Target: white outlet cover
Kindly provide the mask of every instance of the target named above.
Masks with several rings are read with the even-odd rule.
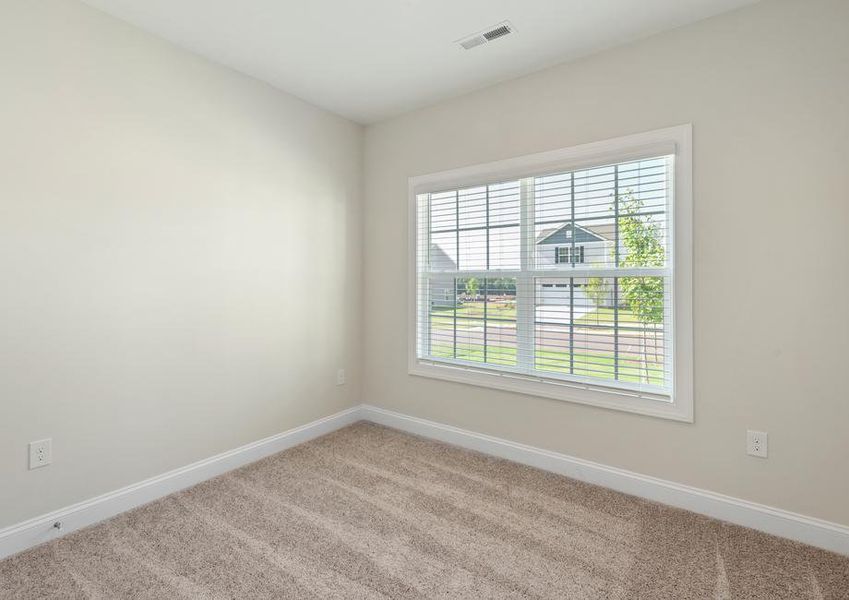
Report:
[[[768,433],[759,431],[747,430],[747,454],[758,457],[764,458],[768,458]]]
[[[337,385],[344,385],[346,381],[345,369],[339,369],[337,372],[337,382],[336,380]]]
[[[46,439],[35,441],[29,443],[29,469],[31,470],[49,465],[52,461],[52,439]]]

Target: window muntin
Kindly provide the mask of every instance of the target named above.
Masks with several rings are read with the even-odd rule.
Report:
[[[671,393],[671,300],[672,274],[668,266],[669,213],[672,155],[650,158],[418,195],[420,257],[417,263],[417,316],[417,360],[471,366],[548,379],[587,383],[669,397]]]

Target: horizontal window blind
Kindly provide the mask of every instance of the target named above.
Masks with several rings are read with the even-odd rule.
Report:
[[[672,387],[672,312],[671,207],[673,155],[664,155],[618,163],[416,195],[416,353],[419,361],[656,398],[669,399]]]

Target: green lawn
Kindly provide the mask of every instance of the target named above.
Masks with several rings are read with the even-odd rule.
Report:
[[[614,380],[615,374],[613,353],[600,353],[584,352],[574,354],[574,375]],[[657,385],[664,385],[663,376],[663,363],[650,361],[644,367],[638,359],[627,359],[620,357],[619,380],[636,383],[645,382],[647,367],[649,383]],[[570,373],[569,352],[553,351],[536,349],[536,368],[539,370],[564,373]],[[489,346],[486,355],[486,364],[516,365],[516,349],[512,347]],[[484,345],[474,344],[458,345],[456,358],[476,362],[484,362]],[[454,358],[452,346],[447,344],[441,344],[431,348],[434,357]]]
[[[485,314],[484,302],[465,302],[457,307],[457,316],[459,320],[457,326],[458,331],[464,331],[476,327],[482,327]],[[486,308],[486,317],[490,319],[505,320],[516,320],[516,309],[514,300],[509,302],[488,302]],[[454,312],[452,308],[435,307],[431,314],[431,327],[439,330],[452,330],[454,323]],[[475,319],[478,321],[472,321],[468,319]]]
[[[575,320],[575,325],[612,325],[614,322],[614,309],[610,308],[599,308]],[[619,325],[636,326],[642,326],[641,321],[629,310],[620,308],[618,312]]]
[[[432,329],[443,331],[446,330],[450,331],[453,329],[454,321],[453,316],[449,315],[445,316],[443,312],[437,316],[431,316],[431,325]],[[461,320],[457,322],[457,331],[466,331],[476,327],[483,327],[484,320],[483,322],[482,316],[479,320],[469,321],[471,320]]]
[[[515,301],[491,302],[487,302],[486,311],[486,317],[500,319],[515,320],[516,316],[516,308]],[[465,302],[457,306],[457,316],[463,318],[483,318],[485,313],[484,302],[480,301],[474,302]],[[453,308],[435,307],[432,314],[437,315],[453,315]]]

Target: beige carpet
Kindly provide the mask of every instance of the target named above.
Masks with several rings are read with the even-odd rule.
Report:
[[[526,467],[364,423],[360,423],[22,554],[0,562],[0,598],[58,598],[241,598],[476,598],[659,598],[849,598],[849,559]]]

